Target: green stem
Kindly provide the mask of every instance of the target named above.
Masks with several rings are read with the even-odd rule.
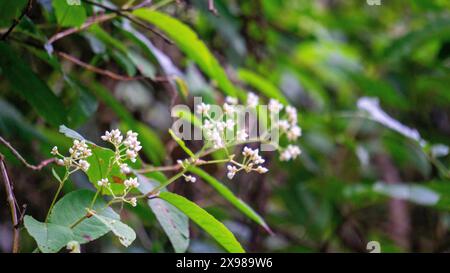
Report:
[[[57,191],[55,194],[51,204],[48,211],[45,219],[45,223],[47,223],[51,212],[61,191],[64,185],[66,180],[67,180],[69,175],[69,171],[67,170],[66,169],[66,173],[64,177],[60,183],[58,187]]]
[[[87,215],[86,215],[82,217],[75,222],[71,225],[68,227],[71,229],[75,228],[76,226],[86,219],[87,219]]]
[[[90,210],[92,209],[99,194],[102,189],[102,187],[99,187],[97,190],[95,196],[94,194],[94,198],[93,198],[89,207],[89,211]]]
[[[187,171],[187,169],[184,169],[183,171],[175,175],[168,180],[164,183],[155,188],[149,192],[145,194],[136,196],[137,199],[147,197],[157,193],[162,189],[166,187],[175,181],[179,178],[183,176]]]

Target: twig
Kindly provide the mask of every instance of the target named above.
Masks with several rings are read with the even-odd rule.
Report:
[[[19,232],[19,222],[18,213],[16,207],[16,200],[14,195],[13,188],[10,182],[5,163],[4,162],[4,157],[1,153],[0,156],[0,167],[4,183],[5,189],[5,191],[7,195],[7,201],[9,205],[10,209],[11,216],[13,228],[13,237],[12,252],[14,253],[18,253],[19,251],[19,239],[20,241]]]
[[[148,78],[144,76],[138,76],[134,77],[121,75],[108,70],[105,70],[94,66],[80,60],[72,55],[70,55],[66,53],[58,51],[56,54],[65,59],[75,64],[95,73],[98,74],[108,77],[114,80],[121,81],[128,81],[148,79],[154,82],[165,82],[169,81],[169,78],[165,76],[150,78]]]
[[[131,11],[134,10],[148,6],[151,4],[152,4],[152,0],[145,0],[140,3],[130,8],[126,9],[127,10]]]
[[[215,5],[214,0],[208,0],[208,10],[214,14],[214,15],[218,16],[218,12],[216,8],[215,9]]]
[[[70,35],[81,31],[88,28],[92,25],[106,21],[112,19],[118,15],[114,14],[104,14],[97,16],[93,16],[87,19],[88,20],[79,27],[70,28],[63,31],[57,33],[50,38],[47,43],[47,46],[52,44],[56,41],[60,39]]]
[[[26,14],[28,14],[32,8],[33,0],[28,0],[28,2],[26,6],[22,11],[22,12],[19,17],[20,18],[15,18],[12,24],[9,28],[2,36],[0,40],[6,40],[8,36],[20,22]]]
[[[99,3],[88,0],[81,0],[84,2],[88,4],[96,6],[108,11],[115,13],[117,15],[125,18],[137,25],[152,32],[161,38],[165,41],[170,44],[174,44],[173,43],[170,39],[160,32],[152,27],[140,21],[125,13],[125,12],[134,10],[137,7],[133,7],[125,9],[118,9],[110,7],[107,6]]]
[[[103,75],[115,80],[122,81],[130,81],[144,79],[145,77],[140,76],[136,77],[132,77],[128,76],[120,75],[108,70],[101,69],[97,67],[91,65],[80,60],[73,56],[63,52],[57,52],[57,55],[71,62],[87,69],[88,70],[98,74]]]
[[[0,135],[0,142],[6,146],[25,166],[33,170],[38,171],[40,170],[49,164],[53,162],[54,162],[54,158],[47,159],[43,161],[39,164],[37,165],[33,165],[27,162],[15,148],[7,141],[2,137]]]

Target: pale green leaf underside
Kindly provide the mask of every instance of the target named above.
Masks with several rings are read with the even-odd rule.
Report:
[[[166,201],[158,198],[148,199],[148,204],[165,232],[174,248],[175,252],[182,253],[186,251],[189,245],[189,224],[188,217],[178,209]],[[147,193],[154,189],[160,183],[141,175],[138,175],[141,193]]]
[[[121,222],[120,220],[114,219],[97,214],[94,214],[94,217],[100,221],[112,231],[118,238],[122,245],[126,247],[128,247],[135,240],[136,236],[134,230],[127,225]]]
[[[56,224],[68,227],[71,226],[84,216],[85,216],[87,212],[86,208],[88,208],[95,194],[95,193],[89,190],[77,190],[66,195],[60,200],[59,200],[52,211],[50,218],[50,222]],[[85,220],[73,228],[74,239],[80,243],[86,243],[94,240],[109,232],[110,228],[97,219],[92,217]],[[105,208],[106,202],[101,198],[97,198],[93,208],[98,214],[116,220],[120,220],[119,215],[113,211],[111,207]]]
[[[36,220],[32,217],[28,215],[24,217],[24,225],[30,235],[36,240],[39,250],[44,253],[53,253],[57,252],[69,242],[73,239],[73,234],[71,229],[67,227],[51,223],[43,223]]]

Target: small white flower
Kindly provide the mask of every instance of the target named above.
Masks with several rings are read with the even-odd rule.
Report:
[[[205,120],[203,126],[204,129],[207,130],[212,130],[214,128],[214,124],[208,120]]]
[[[134,197],[130,199],[129,202],[133,207],[136,207],[137,205],[137,199]]]
[[[259,101],[259,97],[255,94],[251,92],[250,92],[247,97],[247,106],[251,108],[255,108],[258,105]]]
[[[262,164],[266,161],[259,155],[255,155],[253,158],[253,162],[256,164]]]
[[[246,146],[245,146],[242,153],[243,156],[252,158],[256,153],[256,155],[258,154],[258,150],[256,149],[257,150],[252,150],[252,149]]]
[[[279,159],[281,160],[279,161],[289,161],[291,158],[291,154],[286,150],[284,150],[280,155]]]
[[[294,141],[298,139],[298,137],[300,137],[302,133],[301,128],[296,125],[295,125],[290,128],[291,129],[287,132],[287,136],[290,141]]]
[[[235,129],[234,128],[235,124],[234,120],[230,119],[228,119],[227,121],[226,119],[225,127],[229,130]]]
[[[233,179],[233,178],[237,172],[239,170],[235,167],[237,166],[231,165],[227,165],[227,169],[228,171],[227,176],[230,180]]]
[[[111,142],[112,144],[116,145],[120,145],[123,139],[123,137],[121,133],[118,129],[115,129],[109,132],[107,130],[103,136],[101,136],[102,140]]]
[[[217,129],[219,132],[223,132],[226,127],[227,127],[227,123],[222,121],[218,122],[216,124]]]
[[[248,135],[245,130],[246,129],[241,129],[243,130],[239,130],[237,133],[237,134],[236,138],[238,142],[241,142],[247,140],[248,136]]]
[[[288,119],[291,124],[296,124],[297,122],[297,112],[296,108],[295,108],[291,106],[287,106],[285,110],[288,116]]]
[[[287,132],[290,126],[289,122],[286,120],[282,120],[278,121],[278,125],[277,123],[279,129],[283,132]]]
[[[125,187],[128,188],[135,188],[139,187],[139,184],[136,177],[134,178],[130,178],[125,180],[124,183]]]
[[[52,156],[53,155],[57,155],[58,153],[58,147],[56,146],[54,146],[51,151]]]
[[[127,138],[137,138],[138,135],[139,134],[130,130],[128,131],[127,132]]]
[[[225,100],[226,102],[227,103],[233,105],[237,105],[238,103],[238,99],[234,97],[227,96]]]
[[[189,175],[185,176],[183,177],[185,177],[185,181],[188,182],[190,182],[195,183],[196,181],[196,177]]]
[[[218,130],[212,130],[210,133],[209,137],[213,144],[213,147],[216,149],[222,148],[224,147],[224,143],[222,138],[221,135]]]
[[[246,146],[245,146],[243,150],[242,155],[246,157],[251,156],[252,152],[253,153],[252,149]]]
[[[280,112],[283,108],[283,106],[279,101],[274,99],[270,99],[268,106],[269,111],[272,113],[276,113]]]
[[[202,102],[201,104],[197,106],[196,111],[199,114],[207,114],[210,109],[210,105],[208,104],[206,104]]]
[[[90,165],[87,161],[83,160],[79,160],[78,164],[79,164],[80,169],[84,171],[85,172],[89,169]]]
[[[128,149],[126,152],[126,156],[133,162],[137,161],[136,160],[137,154],[134,150]]]
[[[101,139],[105,141],[109,141],[111,138],[111,133],[107,131],[106,131],[104,135],[101,136]]]
[[[65,161],[62,159],[57,159],[56,161],[57,165],[62,166],[66,165],[65,164]]]
[[[97,185],[100,187],[106,187],[110,185],[108,178],[103,178],[97,182]]]
[[[268,169],[264,167],[260,166],[259,166],[254,170],[257,172],[261,174],[267,173],[268,171]]]
[[[294,145],[288,145],[285,150],[281,153],[280,158],[281,161],[289,161],[289,160],[297,158],[301,153],[301,151],[299,147]]]
[[[235,113],[236,110],[234,106],[227,103],[224,103],[223,107],[224,111],[225,114],[228,115],[233,115],[231,114]]]
[[[125,174],[127,174],[131,173],[131,168],[125,163],[123,163],[119,165],[120,169],[121,172]]]

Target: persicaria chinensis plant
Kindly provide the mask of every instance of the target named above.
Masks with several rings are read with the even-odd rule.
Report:
[[[250,92],[244,105],[240,105],[237,98],[227,97],[221,106],[212,105],[201,102],[194,105],[195,115],[191,114],[192,119],[181,119],[176,121],[169,133],[186,155],[165,166],[148,165],[140,159],[139,152],[143,149],[137,131],[129,130],[124,134],[118,129],[105,132],[101,137],[105,147],[93,143],[67,127],[61,126],[60,131],[72,139],[72,145],[67,151],[55,146],[51,151],[57,167],[51,170],[59,185],[43,223],[30,216],[25,216],[24,223],[27,230],[37,243],[36,251],[47,252],[57,252],[64,248],[72,252],[81,252],[81,245],[97,239],[109,232],[117,236],[121,244],[127,247],[135,240],[136,234],[132,228],[121,221],[120,212],[124,207],[149,206],[156,216],[177,252],[185,252],[189,244],[188,218],[199,225],[229,252],[243,252],[244,250],[232,233],[220,222],[196,204],[181,196],[167,191],[167,186],[178,181],[194,183],[200,179],[210,184],[222,193],[226,192],[227,200],[248,217],[271,232],[264,220],[252,209],[240,200],[224,185],[200,168],[205,165],[218,164],[228,179],[233,179],[238,173],[264,175],[269,172],[269,160],[263,156],[267,153],[278,152],[279,161],[295,160],[300,154],[300,148],[294,144],[301,135],[296,108],[283,104],[272,98],[267,105],[262,105],[258,96]],[[79,171],[85,173],[95,190],[80,190],[69,193],[58,200],[64,187],[74,173]],[[187,130],[194,128],[196,137],[200,137],[202,145],[197,151],[191,150],[186,143],[193,134]],[[174,175],[167,178],[165,173]],[[178,131],[183,126],[183,132]]]

